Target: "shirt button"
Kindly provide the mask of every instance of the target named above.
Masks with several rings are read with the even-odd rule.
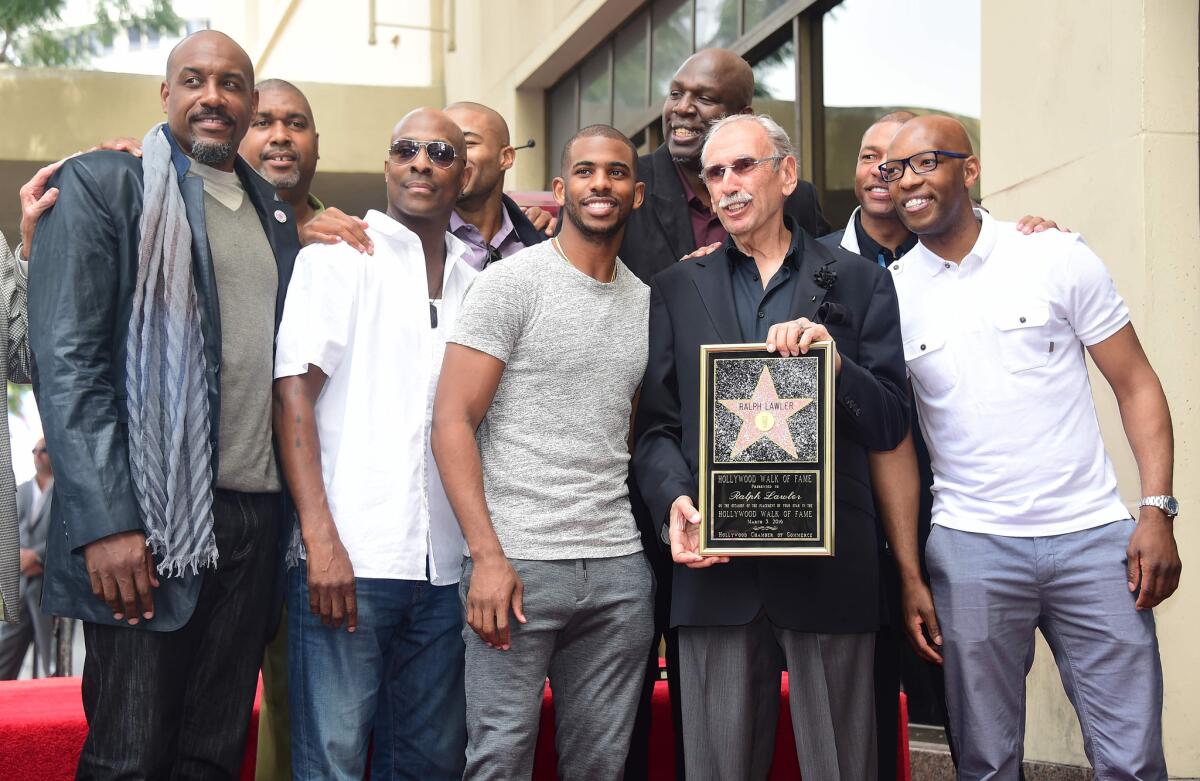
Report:
[[[923,351],[926,350],[926,344],[922,344],[918,347]]]
[[[762,311],[758,311],[757,315],[759,319],[763,319],[765,317],[765,313]]]
[[[1027,321],[1026,317],[1022,316],[1019,318],[1019,322],[1023,324]]]
[[[943,266],[947,269],[951,268],[951,263],[949,262],[945,262]]]

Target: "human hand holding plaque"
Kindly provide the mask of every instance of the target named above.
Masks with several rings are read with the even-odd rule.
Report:
[[[701,515],[696,509],[689,496],[679,496],[670,508],[668,533],[673,561],[695,569],[702,568],[729,561],[728,556],[700,556],[700,525]]]
[[[833,382],[837,352],[830,340],[813,341],[816,336],[829,336],[824,327],[802,320],[774,326],[768,344],[710,345],[702,346],[700,500],[696,553],[700,556],[833,555]]]

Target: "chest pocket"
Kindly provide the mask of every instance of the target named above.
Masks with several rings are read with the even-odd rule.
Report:
[[[1009,372],[1017,373],[1045,366],[1049,361],[1054,346],[1050,332],[1050,309],[1045,301],[1025,300],[1002,304],[994,314],[997,342],[1002,363]]]
[[[932,396],[939,396],[954,388],[958,380],[957,367],[946,347],[946,338],[942,335],[931,332],[904,340],[904,354],[908,371],[918,385]]]

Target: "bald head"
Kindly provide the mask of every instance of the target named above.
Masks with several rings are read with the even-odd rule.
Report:
[[[470,101],[460,101],[448,105],[444,112],[462,129],[467,146],[466,154],[472,167],[468,181],[460,197],[458,207],[460,214],[499,207],[502,196],[505,172],[511,168],[515,160],[515,152],[511,145],[508,125],[502,116],[490,107]]]
[[[300,108],[311,124],[315,127],[315,118],[308,100],[304,93],[296,86],[290,82],[282,79],[274,78],[262,80],[255,85],[259,93],[260,110],[267,94],[285,96],[293,100],[296,106]]]
[[[388,197],[388,214],[419,235],[426,231],[435,236],[447,230],[451,213],[471,170],[467,164],[466,145],[462,130],[444,111],[424,106],[412,111],[403,117],[393,129],[389,154],[385,167],[385,179]],[[455,157],[448,162],[437,145],[438,141],[454,149]],[[415,153],[412,144],[396,144],[402,140],[416,142]],[[438,151],[431,155],[430,148]]]
[[[888,145],[884,173],[895,171],[895,178],[889,177],[888,190],[900,218],[907,227],[943,257],[958,259],[969,249],[978,231],[969,190],[978,180],[981,165],[973,153],[971,142],[964,126],[951,116],[924,115],[902,124]],[[959,252],[954,248],[963,243],[966,249]]]
[[[216,30],[200,30],[182,39],[169,53],[166,68],[166,78],[169,82],[182,63],[198,56],[219,54],[237,63],[250,84],[254,84],[254,73],[253,64],[248,55],[239,44],[226,34]]]
[[[701,49],[686,60],[676,73],[676,77],[685,72],[695,75],[705,74],[722,85],[722,104],[726,114],[740,113],[752,105],[755,81],[752,68],[742,57],[732,50],[721,48]]]
[[[913,118],[903,124],[894,137],[889,147],[888,154],[890,158],[907,156],[914,153],[931,149],[938,149],[969,154],[974,154],[971,140],[964,125],[953,117],[932,114]],[[899,150],[915,144],[922,147],[900,155]]]
[[[457,155],[465,159],[466,151],[466,143],[462,130],[446,112],[430,107],[422,107],[409,112],[394,126],[391,137],[392,142],[402,138],[409,138],[420,141],[442,140],[451,144]]]
[[[478,103],[467,101],[459,101],[446,106],[445,113],[458,124],[465,134],[474,134],[479,135],[490,134],[502,145],[508,145],[510,141],[509,128],[504,118],[496,111],[489,107]]]
[[[214,30],[202,30],[183,39],[168,55],[165,78],[160,88],[162,107],[168,118],[168,125],[175,140],[198,163],[231,172],[237,159],[237,149],[245,135],[257,100],[252,62],[244,50],[229,36]]]
[[[729,49],[704,49],[689,57],[673,76],[663,107],[663,132],[672,158],[680,165],[698,171],[701,150],[705,134],[712,123],[728,115],[750,112],[754,89],[753,71],[743,58]]]

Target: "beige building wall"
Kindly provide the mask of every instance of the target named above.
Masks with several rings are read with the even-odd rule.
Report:
[[[1156,612],[1165,680],[1164,738],[1171,777],[1200,778],[1200,671],[1196,650],[1200,645],[1200,496],[1195,481],[1200,469],[1200,269],[1197,264],[1200,229],[1198,174],[1198,10],[1195,0],[983,0],[982,162],[984,204],[1002,214],[1042,213],[1081,233],[1107,264],[1130,307],[1142,342],[1164,385],[1173,412],[1176,444],[1175,491],[1184,509],[1175,531],[1185,565],[1181,589]],[[1036,663],[1028,681],[1026,756],[1030,759],[1085,765],[1078,724],[1062,690],[1048,647],[1039,640]],[[1096,372],[1092,378],[1107,446],[1117,467],[1122,495],[1132,509],[1142,492],[1111,392]]]
[[[493,107],[508,120],[514,145],[520,145],[531,137],[539,143],[535,149],[518,151],[517,162],[505,183],[509,190],[543,190],[546,180],[544,92],[641,5],[641,0],[450,0],[455,3],[455,32],[456,50],[445,54],[445,90],[448,101],[473,100]]]

